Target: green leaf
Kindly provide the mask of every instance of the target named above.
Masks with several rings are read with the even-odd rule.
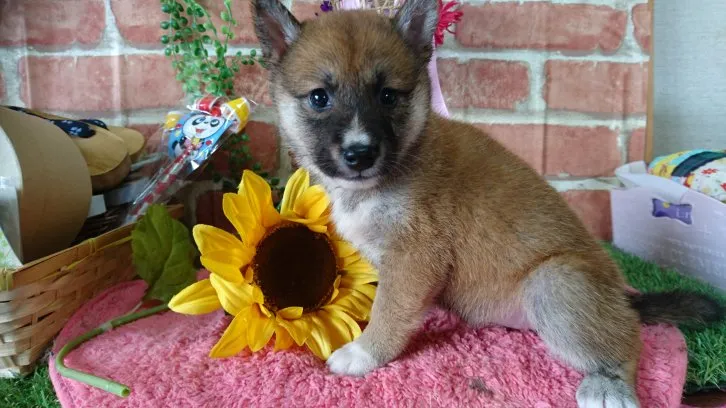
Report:
[[[157,299],[167,303],[177,293],[195,281],[196,273],[193,263],[195,252],[187,228],[180,222],[171,217],[163,205],[152,205],[131,233],[132,241],[133,261],[139,276],[149,284],[145,299]]]

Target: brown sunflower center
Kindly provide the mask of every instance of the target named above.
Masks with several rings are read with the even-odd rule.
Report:
[[[317,309],[325,304],[332,294],[337,273],[336,257],[332,244],[327,235],[313,232],[304,225],[296,224],[281,224],[270,230],[258,245],[252,264],[254,271],[254,283],[262,290],[265,300],[265,305],[273,311],[293,306],[301,306],[306,311]]]

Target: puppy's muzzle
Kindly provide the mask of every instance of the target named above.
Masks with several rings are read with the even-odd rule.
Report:
[[[351,170],[357,172],[361,172],[370,168],[374,165],[380,153],[379,145],[363,144],[354,144],[345,148],[341,148],[341,154],[344,164]]]

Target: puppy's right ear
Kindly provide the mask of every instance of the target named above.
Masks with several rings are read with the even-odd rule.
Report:
[[[279,0],[252,0],[251,5],[256,34],[261,44],[263,55],[267,64],[274,66],[278,64],[291,44],[298,38],[300,31],[300,24],[290,12],[281,4]]]

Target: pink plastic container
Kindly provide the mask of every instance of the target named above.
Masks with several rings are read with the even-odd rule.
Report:
[[[647,174],[645,162],[634,162],[616,169],[616,175],[626,188],[611,191],[613,231],[613,243],[616,247],[650,261],[700,279],[726,291],[726,204],[667,179]]]

